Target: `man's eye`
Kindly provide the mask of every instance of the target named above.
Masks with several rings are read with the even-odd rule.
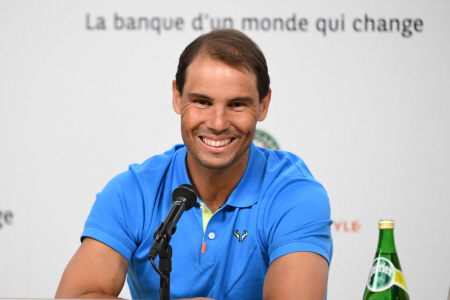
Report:
[[[199,100],[195,100],[195,104],[196,103],[203,106],[204,105],[208,105],[208,101],[200,99]]]
[[[234,108],[238,108],[243,107],[246,105],[243,103],[235,102],[237,103],[233,103],[232,105]]]

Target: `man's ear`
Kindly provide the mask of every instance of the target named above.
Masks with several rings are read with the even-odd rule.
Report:
[[[269,106],[271,99],[271,89],[269,89],[267,96],[261,101],[259,111],[258,121],[263,121],[266,117],[268,112]]]
[[[176,113],[179,114],[181,113],[181,96],[176,86],[176,82],[177,81],[173,80],[172,85],[173,98],[172,103],[173,101],[173,108]]]

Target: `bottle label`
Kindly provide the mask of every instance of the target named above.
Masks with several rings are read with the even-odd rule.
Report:
[[[371,270],[367,284],[368,289],[373,292],[378,292],[383,291],[388,289],[394,285],[398,286],[402,288],[407,292],[407,288],[404,276],[401,270],[396,269],[391,261],[385,258],[381,257],[377,257],[374,261]]]

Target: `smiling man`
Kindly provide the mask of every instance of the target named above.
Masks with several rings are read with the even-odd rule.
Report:
[[[217,30],[195,39],[181,54],[175,81],[172,86],[174,111],[181,116],[181,131],[184,145],[177,145],[165,153],[151,158],[140,165],[131,165],[129,170],[117,176],[98,194],[82,235],[82,244],[66,268],[56,294],[56,298],[112,298],[118,296],[128,275],[128,282],[132,296],[137,299],[159,299],[159,277],[146,258],[153,239],[153,234],[170,209],[172,191],[181,184],[190,183],[198,190],[197,203],[192,209],[184,213],[177,226],[177,231],[170,242],[173,248],[173,270],[171,276],[171,299],[205,297],[217,299],[325,299],[329,266],[332,254],[331,226],[329,200],[323,187],[316,181],[300,158],[288,152],[267,150],[255,146],[252,142],[257,122],[266,119],[271,99],[270,81],[264,56],[256,44],[245,35],[235,30]]]

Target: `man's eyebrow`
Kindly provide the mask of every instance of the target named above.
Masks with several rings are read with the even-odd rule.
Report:
[[[187,98],[190,99],[200,98],[203,99],[214,100],[210,97],[202,94],[195,93],[191,93],[187,95]]]
[[[252,103],[255,101],[252,98],[248,97],[235,97],[237,98],[233,98],[229,100],[227,101],[229,102],[241,102]]]
[[[202,94],[196,93],[191,93],[187,95],[188,100],[189,99],[205,99],[213,101],[214,99],[208,96]],[[255,101],[250,97],[237,97],[227,100],[227,102],[241,102],[252,103]]]

